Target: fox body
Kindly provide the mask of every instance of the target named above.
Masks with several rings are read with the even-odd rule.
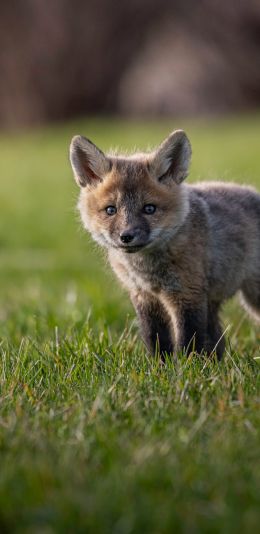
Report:
[[[215,351],[220,359],[224,350],[224,339],[219,318],[221,304],[240,290],[243,301],[256,318],[260,320],[260,196],[253,188],[216,182],[187,185],[182,182],[187,175],[191,156],[190,143],[185,133],[179,130],[174,132],[153,152],[128,156],[105,154],[86,138],[79,136],[73,138],[70,150],[70,158],[75,178],[81,189],[79,203],[79,208],[84,226],[98,243],[107,248],[110,263],[117,276],[129,292],[138,317],[142,336],[150,352],[172,353],[182,349],[210,354]]]

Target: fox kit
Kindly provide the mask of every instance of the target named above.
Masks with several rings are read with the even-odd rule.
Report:
[[[150,352],[154,353],[159,348],[161,354],[174,353],[182,349],[212,354],[215,350],[220,359],[224,350],[224,339],[219,318],[221,303],[239,291],[248,310],[259,320],[260,316],[260,196],[253,188],[217,182],[188,185],[182,184],[188,173],[191,154],[190,142],[182,130],[174,131],[154,152],[135,154],[129,156],[105,154],[91,142],[82,136],[77,136],[72,139],[70,150],[70,159],[75,179],[80,188],[79,208],[84,226],[98,243],[107,248],[109,260],[114,271],[122,283],[128,290],[139,320],[142,337]]]

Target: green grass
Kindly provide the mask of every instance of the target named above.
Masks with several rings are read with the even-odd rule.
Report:
[[[234,301],[225,308],[223,320],[228,332],[227,352],[222,363],[182,357],[161,367],[157,361],[149,359],[139,339],[133,313],[126,296],[116,283],[103,257],[80,228],[75,208],[78,191],[72,179],[67,156],[69,139],[78,132],[90,137],[105,150],[113,145],[126,149],[136,146],[141,148],[158,143],[173,127],[185,127],[191,139],[194,153],[190,180],[223,179],[254,184],[260,189],[260,116],[217,120],[213,123],[178,121],[142,123],[93,119],[23,134],[0,135],[0,272],[0,351],[0,532],[85,532],[126,534],[134,532],[160,533],[241,532],[257,532],[260,522],[260,436],[259,329],[248,320]]]

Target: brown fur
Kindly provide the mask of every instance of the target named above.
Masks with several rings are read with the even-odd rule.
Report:
[[[154,353],[157,345],[162,353],[194,348],[199,352],[210,353],[214,350],[220,358],[224,349],[224,342],[218,315],[222,302],[240,290],[247,305],[258,319],[260,318],[260,197],[252,188],[240,187],[233,184],[209,183],[187,186],[182,183],[187,174],[191,153],[190,144],[184,132],[178,131],[170,135],[155,152],[147,154],[136,154],[130,157],[105,155],[91,143],[82,137],[74,138],[71,145],[71,161],[76,180],[81,187],[79,207],[84,226],[100,244],[106,247],[111,265],[121,282],[128,290],[139,319],[143,338],[150,351]],[[109,205],[118,210],[111,216],[105,211]],[[144,212],[147,205],[156,206],[153,214]]]

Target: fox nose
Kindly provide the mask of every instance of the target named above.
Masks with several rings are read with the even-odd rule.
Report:
[[[128,243],[132,241],[134,239],[135,235],[136,234],[132,233],[128,230],[128,231],[123,232],[120,234],[120,238],[123,243]]]

